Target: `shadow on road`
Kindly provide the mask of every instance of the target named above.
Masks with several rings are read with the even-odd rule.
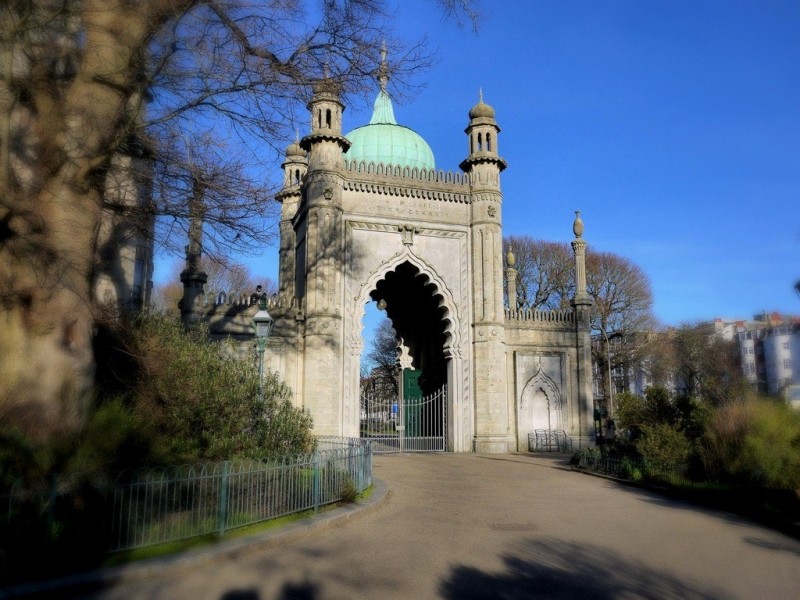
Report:
[[[285,583],[281,591],[275,600],[315,600],[319,592],[317,585],[308,581],[300,583]],[[220,600],[261,600],[261,596],[257,590],[253,589],[247,590],[232,590],[227,592],[220,597]]]
[[[770,550],[785,552],[791,553],[800,556],[800,545],[787,543],[781,543],[763,539],[750,537],[744,537],[744,541],[749,544]]]
[[[638,598],[658,600],[709,600],[727,597],[722,593],[683,581],[605,550],[571,543],[552,540],[530,540],[503,557],[506,570],[499,572],[489,572],[467,566],[456,566],[449,577],[440,584],[440,593],[444,599],[473,600],[488,598],[519,599],[546,598],[550,600],[572,599],[595,600],[618,598]]]

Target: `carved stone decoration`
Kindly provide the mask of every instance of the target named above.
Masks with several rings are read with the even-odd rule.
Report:
[[[401,369],[413,369],[413,358],[410,353],[410,351],[404,340],[401,337],[398,342],[398,364]]]
[[[536,430],[569,431],[571,427],[567,408],[568,402],[564,371],[566,358],[564,354],[535,352],[537,353],[519,353],[516,358],[516,367],[517,389],[520,390],[518,400],[518,440],[527,440],[528,435]]]
[[[495,218],[497,213],[497,210],[495,206],[490,206],[487,208],[487,212],[490,218]]]
[[[532,397],[535,393],[540,391],[544,394],[548,401],[548,406],[553,407],[559,410],[563,408],[563,403],[560,390],[553,380],[544,373],[540,363],[538,370],[534,376],[527,382],[520,398],[520,409],[524,411],[527,407],[526,401],[528,397]]]
[[[399,232],[400,230],[402,243],[407,246],[413,245],[414,241],[414,235],[420,232],[419,227],[410,225],[402,225],[398,227]]]

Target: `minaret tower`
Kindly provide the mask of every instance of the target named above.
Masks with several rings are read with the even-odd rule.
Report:
[[[275,197],[281,204],[279,267],[279,296],[282,305],[288,306],[296,296],[295,287],[295,279],[296,259],[295,255],[296,243],[296,236],[292,221],[298,209],[301,198],[301,186],[305,179],[308,168],[308,162],[306,153],[300,146],[298,138],[286,148],[285,162],[281,165],[284,170],[284,181],[283,188]]]
[[[343,371],[335,366],[343,363],[343,276],[344,246],[342,202],[344,153],[349,149],[350,143],[342,134],[342,115],[344,107],[340,100],[340,85],[328,77],[314,86],[314,94],[308,106],[311,116],[311,132],[300,141],[300,148],[308,152],[305,180],[301,187],[302,197],[294,224],[297,246],[295,271],[296,293],[303,323],[301,334],[304,360],[301,377],[303,402],[315,417],[315,430],[321,435],[354,435],[342,430]]]
[[[469,176],[471,203],[471,256],[473,271],[473,384],[475,398],[481,399],[476,410],[474,448],[478,452],[506,452],[514,448],[513,419],[507,398],[504,335],[503,275],[500,173],[508,164],[498,155],[498,136],[500,129],[496,122],[494,109],[483,102],[482,91],[478,102],[469,112],[470,122],[465,131],[469,142],[469,155],[459,166]]]

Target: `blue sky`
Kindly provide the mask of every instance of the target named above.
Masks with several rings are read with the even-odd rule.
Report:
[[[467,152],[467,114],[482,87],[485,101],[494,107],[501,130],[497,147],[510,166],[503,174],[504,234],[569,241],[574,210],[581,210],[586,227],[584,236],[593,248],[626,256],[643,268],[652,282],[655,315],[666,324],[717,317],[749,317],[766,309],[800,314],[800,298],[792,286],[800,277],[800,2],[739,1],[483,1],[483,19],[477,34],[444,21],[432,0],[398,1],[396,31],[410,42],[426,34],[438,52],[438,65],[418,78],[426,86],[414,97],[395,103],[396,120],[420,133],[432,147],[438,168],[455,171]],[[277,277],[277,248],[269,248],[262,257],[245,260],[255,273]],[[345,110],[346,132],[369,121],[372,98]],[[156,279],[166,276],[160,264]]]

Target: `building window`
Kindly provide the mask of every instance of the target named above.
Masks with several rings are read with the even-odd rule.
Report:
[[[784,369],[791,369],[791,359],[786,358],[786,359],[783,360],[783,365]]]
[[[788,350],[789,350],[789,342],[783,342],[783,349]]]

